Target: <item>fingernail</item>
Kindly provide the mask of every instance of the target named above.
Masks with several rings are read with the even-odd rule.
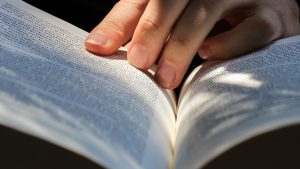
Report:
[[[167,88],[172,86],[174,83],[176,79],[176,70],[174,65],[167,61],[164,61],[162,65],[161,64],[156,74],[156,78],[158,81],[162,86]]]
[[[107,34],[106,36],[105,32],[101,31],[97,31],[99,32],[90,33],[88,37],[86,38],[85,43],[87,43],[93,45],[98,45],[103,46],[107,45],[108,39]]]
[[[201,58],[203,59],[207,59],[210,55],[210,51],[209,46],[204,45],[200,47],[199,53]]]
[[[148,63],[150,53],[149,52],[146,48],[140,45],[135,44],[130,50],[128,54],[129,62],[134,66],[141,69],[146,67]]]

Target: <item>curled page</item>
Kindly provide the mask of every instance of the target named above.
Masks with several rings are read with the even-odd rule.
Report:
[[[173,108],[166,96],[165,92],[146,74],[129,65],[125,57],[126,52],[120,51],[110,57],[105,58],[96,56],[86,52],[82,44],[87,33],[67,23],[18,0],[0,0],[0,7],[0,117],[0,124],[4,125],[43,139],[64,147],[85,156],[106,167],[113,168],[167,168],[172,157],[172,147],[175,119]]]

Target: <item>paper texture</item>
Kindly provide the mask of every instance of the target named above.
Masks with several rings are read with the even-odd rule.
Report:
[[[259,51],[216,66],[209,66],[203,65],[195,76],[190,78],[191,82],[186,87],[185,92],[181,99],[177,120],[177,132],[175,150],[175,169],[185,168],[194,169],[201,167],[211,159],[240,142],[259,134],[285,126],[294,124],[300,122],[299,106],[300,100],[300,36],[296,36],[278,41]]]
[[[173,109],[164,95],[163,90],[159,88],[151,78],[144,73],[130,66],[125,59],[125,52],[120,51],[112,57],[107,58],[95,56],[84,50],[83,41],[87,33],[70,25],[20,1],[14,0],[0,0],[0,7],[0,124],[37,136],[82,154],[100,164],[112,168],[167,168],[171,157],[171,148],[175,119]]]

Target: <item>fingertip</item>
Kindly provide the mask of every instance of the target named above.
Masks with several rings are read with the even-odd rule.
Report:
[[[158,69],[155,75],[155,78],[162,88],[172,89],[176,88],[179,84],[178,80],[178,74],[176,70],[176,66],[170,62],[168,61],[164,61],[164,62],[160,64]]]
[[[95,32],[91,32],[86,39],[84,43],[85,45],[85,47],[89,52],[100,55],[110,55],[115,52],[118,48],[118,46],[116,46],[116,41],[113,37],[102,31],[99,31]]]
[[[209,46],[210,45],[203,45],[199,48],[198,52],[199,56],[203,59],[206,60],[210,58],[211,54],[211,50]]]
[[[132,44],[129,49],[128,54],[128,62],[135,67],[139,69],[141,69],[145,70],[151,67],[151,65],[149,65],[150,54],[151,54],[148,48],[139,44]]]
[[[230,42],[228,42],[222,38],[222,34],[220,34],[205,40],[198,50],[198,53],[201,58],[205,60],[222,60],[227,58],[232,56],[230,55],[233,49],[232,48],[228,46]]]

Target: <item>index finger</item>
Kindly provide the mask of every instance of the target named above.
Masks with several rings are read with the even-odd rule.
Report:
[[[149,0],[120,0],[112,9],[109,13],[98,26],[94,28],[87,38],[85,42],[85,46],[87,50],[93,53],[103,55],[107,55],[111,54],[117,50],[121,46],[128,41],[131,37],[140,18],[144,11]]]

